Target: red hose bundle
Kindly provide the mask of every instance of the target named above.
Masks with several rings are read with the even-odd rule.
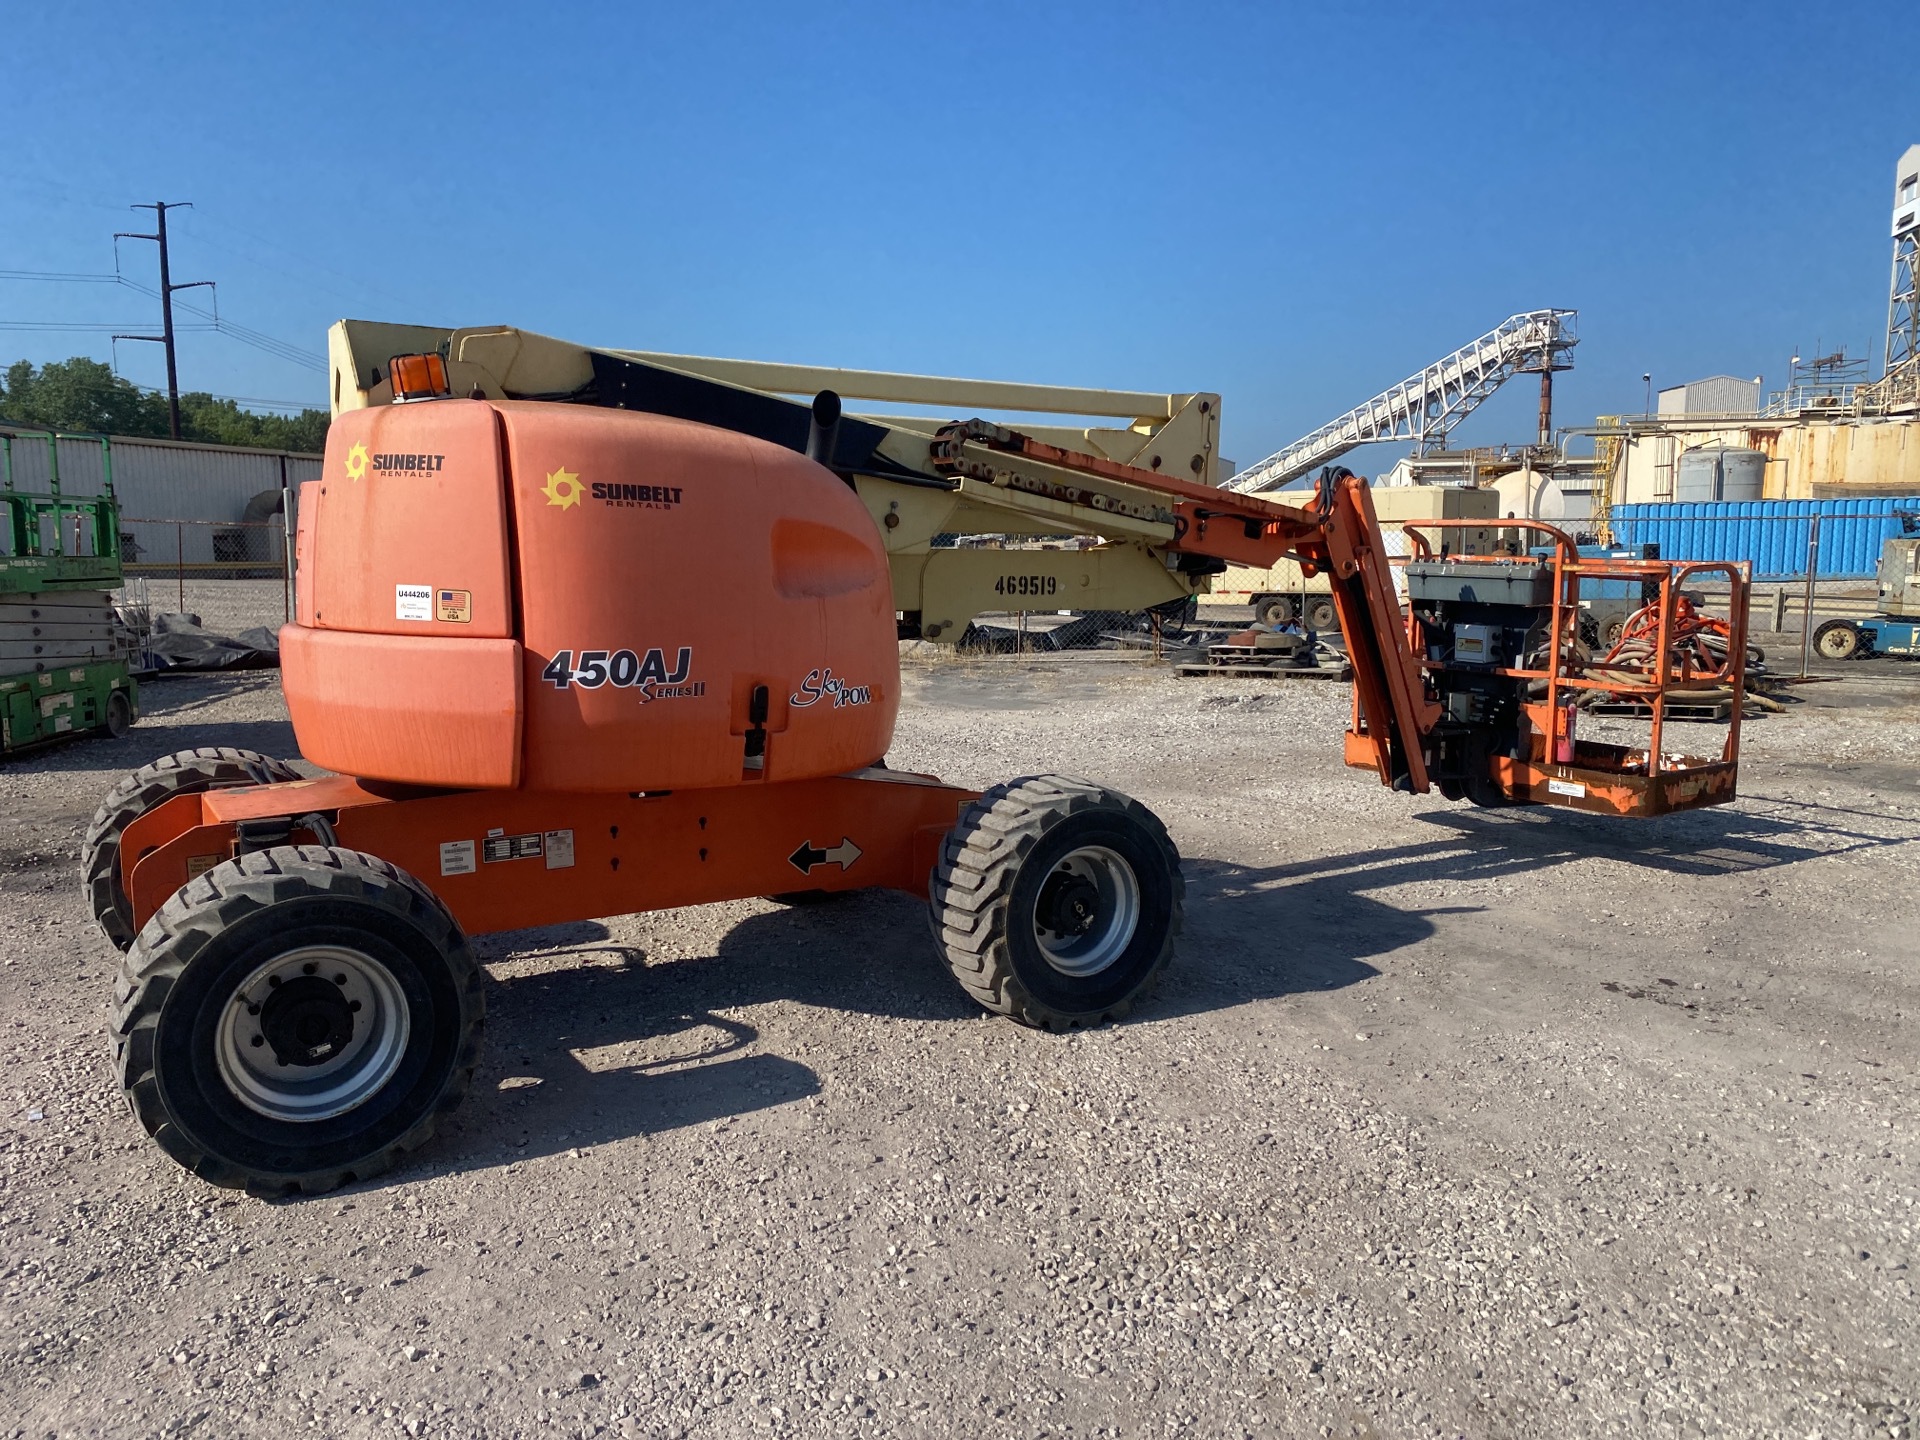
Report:
[[[1669,678],[1683,680],[1723,678],[1728,675],[1732,628],[1727,620],[1702,613],[1685,592],[1675,596],[1673,633],[1669,653]],[[1620,639],[1596,668],[1651,673],[1656,660],[1660,623],[1658,604],[1637,609],[1624,623]]]

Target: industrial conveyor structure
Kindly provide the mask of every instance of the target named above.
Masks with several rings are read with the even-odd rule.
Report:
[[[1485,334],[1230,478],[1227,487],[1243,493],[1278,489],[1368,443],[1399,440],[1413,441],[1415,456],[1443,447],[1452,430],[1515,373],[1540,373],[1543,377],[1543,416],[1548,413],[1552,372],[1570,367],[1568,352],[1577,342],[1574,310],[1543,309],[1513,315]]]

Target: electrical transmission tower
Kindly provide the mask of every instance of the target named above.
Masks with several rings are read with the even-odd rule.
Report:
[[[114,335],[115,340],[135,340],[162,343],[165,351],[170,432],[171,439],[182,439],[179,405],[172,297],[175,291],[200,287],[213,288],[214,282],[203,281],[175,283],[171,281],[167,225],[168,209],[191,208],[191,202],[156,202],[129,207],[153,209],[156,213],[156,232],[149,234],[116,231],[115,238],[131,238],[154,241],[158,248],[163,333],[159,336],[145,335]]]

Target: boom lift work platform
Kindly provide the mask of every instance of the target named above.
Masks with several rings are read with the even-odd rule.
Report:
[[[1169,428],[1218,423],[1191,395],[1131,440],[1022,433],[980,420],[895,422],[843,417],[831,391],[809,403],[733,383],[670,366],[492,330],[474,360],[457,333],[419,332],[359,376],[369,381],[331,427],[323,478],[301,487],[297,620],[282,631],[283,683],[303,756],[332,774],[300,779],[281,761],[243,751],[184,751],[126,777],[96,813],[81,859],[95,918],[123,955],[113,1036],[132,1111],[163,1149],[210,1181],[272,1193],[321,1190],[378,1172],[425,1140],[468,1083],[478,1046],[482,992],[466,935],[758,895],[822,895],[880,885],[927,897],[939,948],[957,981],[987,1009],[1051,1029],[1122,1016],[1169,959],[1184,903],[1179,857],[1161,822],[1135,800],[1073,776],[1030,776],[977,792],[884,767],[900,696],[901,587],[925,605],[931,557],[890,549],[888,515],[972,513],[1122,538],[1168,577],[1292,556],[1328,575],[1356,677],[1345,760],[1400,790],[1644,816],[1733,798],[1737,728],[1710,761],[1664,753],[1661,706],[1695,682],[1669,643],[1684,570],[1627,562],[1659,587],[1651,744],[1638,751],[1576,737],[1570,699],[1590,686],[1575,632],[1581,578],[1625,573],[1551,533],[1550,556],[1454,557],[1436,521],[1407,570],[1411,613],[1401,614],[1367,483],[1329,471],[1303,507],[1219,489],[1199,445],[1181,476],[1162,447]]]

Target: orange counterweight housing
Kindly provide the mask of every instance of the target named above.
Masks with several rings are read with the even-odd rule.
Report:
[[[891,740],[899,699],[898,647],[888,567],[876,526],[851,489],[831,472],[798,454],[741,434],[650,414],[536,403],[437,400],[347,412],[330,427],[323,478],[300,487],[296,621],[280,632],[284,690],[302,753],[317,765],[363,779],[433,786],[641,792],[842,775],[881,760]]]

